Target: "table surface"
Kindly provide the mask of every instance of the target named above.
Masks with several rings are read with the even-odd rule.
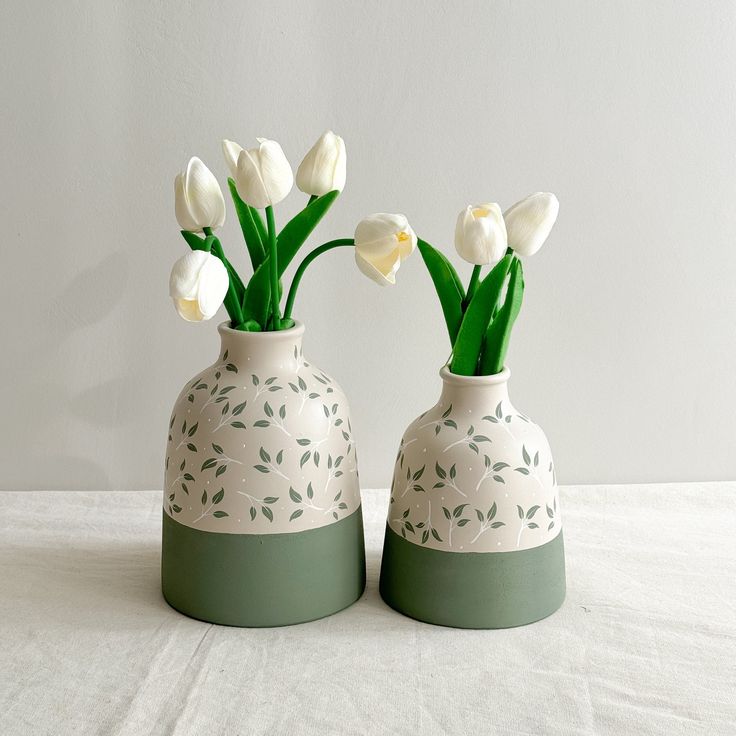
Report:
[[[364,491],[368,572],[367,591],[353,607],[321,621],[277,629],[239,629],[210,625],[183,617],[165,604],[159,589],[161,492],[50,492],[0,493],[0,735],[49,734],[241,734],[246,735],[415,734],[735,734],[736,724],[736,483],[563,487],[561,499],[567,556],[568,594],[561,611],[536,624],[509,630],[469,631],[430,626],[403,617],[382,603],[377,588],[387,491]]]

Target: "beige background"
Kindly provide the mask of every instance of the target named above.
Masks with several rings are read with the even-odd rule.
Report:
[[[324,128],[332,127],[348,142],[348,187],[318,237],[349,235],[361,215],[380,210],[403,211],[423,237],[450,251],[456,214],[468,201],[497,200],[505,207],[534,189],[555,190],[563,204],[559,223],[546,249],[527,266],[527,297],[510,352],[512,399],[546,429],[563,483],[709,479],[735,477],[736,383],[733,379],[736,247],[736,106],[736,5],[731,2],[673,2],[283,3],[7,2],[0,9],[2,112],[0,116],[2,237],[0,488],[160,488],[168,413],[183,383],[217,355],[216,323],[190,326],[177,318],[166,294],[172,260],[186,251],[173,216],[172,179],[191,154],[199,154],[225,182],[218,140],[224,135],[247,145],[259,134],[279,139],[294,165]],[[357,272],[347,251],[318,261],[304,282],[295,314],[306,323],[305,354],[341,382],[352,403],[364,486],[388,485],[399,438],[408,422],[437,399],[447,343],[435,295],[419,257],[405,264],[394,290],[380,290]],[[222,242],[237,263],[246,263],[231,209]],[[276,213],[281,222],[303,202],[296,194]]]

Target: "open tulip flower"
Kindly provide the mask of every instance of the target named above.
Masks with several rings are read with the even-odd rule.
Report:
[[[480,265],[493,265],[502,259],[507,247],[507,234],[503,216],[499,205],[494,203],[476,205],[469,205],[459,214],[456,226],[455,237],[456,250],[463,259],[473,264]]]
[[[381,285],[394,285],[395,276],[401,264],[416,248],[417,238],[404,215],[396,214],[377,213],[364,218],[357,226],[354,237],[356,262],[361,272]]]
[[[548,236],[557,218],[559,203],[552,193],[536,193],[514,205],[502,217],[500,208],[496,203],[467,206],[458,216],[455,237],[456,249],[463,259],[475,265],[466,291],[451,262],[439,251],[422,239],[417,239],[418,247],[431,277],[440,300],[452,346],[449,368],[452,372],[462,375],[492,375],[503,370],[512,328],[521,307],[524,287],[522,265],[517,255],[531,255],[537,252]],[[492,266],[490,272],[481,279],[483,266]]]

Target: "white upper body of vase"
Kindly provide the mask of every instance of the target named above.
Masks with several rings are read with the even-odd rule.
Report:
[[[302,357],[303,324],[297,322],[292,329],[270,332],[235,331],[224,322],[218,326],[222,344],[218,360],[187,383],[175,403],[169,427],[166,458],[164,510],[178,522],[205,531],[247,534],[291,533],[320,527],[336,522],[355,512],[360,506],[357,460],[346,396],[333,379]]]
[[[508,369],[492,376],[464,376],[453,374],[445,367],[440,371],[443,387],[439,402],[409,425],[402,439],[395,465],[388,519],[390,528],[412,543],[439,550],[453,552],[509,552],[540,546],[552,540],[561,530],[559,502],[554,465],[548,442],[541,428],[514,408],[508,397]]]

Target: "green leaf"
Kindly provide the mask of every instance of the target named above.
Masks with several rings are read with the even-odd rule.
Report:
[[[231,423],[231,427],[242,429],[246,429],[246,425],[242,422],[240,421],[236,421]],[[255,426],[268,426],[268,422],[265,423],[265,425],[261,425],[257,422],[256,421]]]
[[[273,513],[272,511],[269,507],[265,506],[261,506],[261,511],[266,518],[271,522],[273,521]]]
[[[498,373],[503,370],[511,333],[515,321],[521,309],[524,287],[523,272],[521,263],[517,258],[514,262],[505,300],[503,305],[491,323],[487,330],[480,361],[480,375],[490,375]]]
[[[528,467],[531,463],[531,459],[529,454],[524,444],[522,447],[522,454],[523,460]]]
[[[224,489],[220,488],[222,489],[216,493],[215,494],[212,499],[213,504],[218,504],[223,500],[224,494]]]
[[[267,236],[263,222],[258,211],[251,207],[241,199],[237,191],[235,182],[232,178],[228,178],[228,184],[235,209],[250,258],[253,270],[257,269],[266,257],[265,245]]]
[[[251,521],[255,520],[257,513],[255,508],[253,507],[251,507],[249,511],[249,513]]]
[[[531,507],[530,507],[526,514],[526,519],[532,519],[540,507],[539,505],[535,505]]]
[[[230,515],[226,512],[221,510],[218,510],[213,513],[214,518],[220,518],[227,517]]]
[[[300,212],[282,229],[277,238],[278,258],[278,272],[281,277],[303,244],[340,193],[336,191],[332,191],[316,199]],[[267,255],[255,272],[248,284],[243,305],[243,314],[245,319],[254,319],[261,325],[266,325],[271,295],[269,275],[269,259]]]
[[[226,465],[221,465],[216,471],[215,473],[215,477],[218,477],[225,473],[227,469],[227,465],[225,464]]]
[[[296,503],[301,503],[303,499],[301,495],[292,488],[290,488],[289,491],[289,495],[292,500]]]
[[[449,510],[445,507],[442,507],[444,515],[446,518],[446,519],[450,520],[451,518],[451,514]]]
[[[292,521],[298,518],[303,515],[303,511],[302,509],[298,509],[293,512],[292,513],[289,518],[289,521]]]
[[[182,230],[181,233],[187,243],[192,250],[207,250],[206,242],[206,238],[201,237],[192,232]]]
[[[263,503],[268,504],[272,504],[278,501],[278,497],[276,497],[268,496],[263,499]]]
[[[454,344],[453,354],[450,369],[453,373],[460,375],[476,375],[478,368],[483,341],[489,326],[493,309],[497,303],[513,260],[514,255],[507,255],[500,261],[496,265],[481,283],[467,308]]]
[[[458,521],[457,525],[458,527],[462,527],[469,523],[470,520],[466,518],[464,518],[459,521]]]
[[[207,501],[207,494],[206,490],[204,490],[202,495],[201,500],[202,505],[205,505]]]
[[[213,467],[217,464],[217,459],[213,458],[209,458],[203,463],[201,467],[201,471],[203,471],[209,469]]]
[[[437,292],[445,319],[451,344],[454,345],[463,318],[462,303],[465,297],[464,289],[454,268],[447,258],[439,251],[421,239],[418,242],[418,247]]]

